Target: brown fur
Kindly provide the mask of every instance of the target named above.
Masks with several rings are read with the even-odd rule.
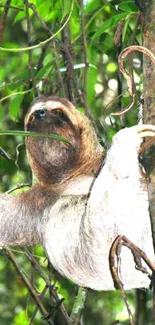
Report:
[[[0,245],[31,245],[43,242],[42,238],[45,231],[45,226],[51,215],[53,207],[60,197],[61,193],[71,181],[82,175],[90,175],[99,168],[103,153],[103,149],[100,145],[96,135],[89,120],[83,115],[76,110],[74,106],[65,99],[49,96],[43,96],[33,102],[25,119],[25,129],[27,130],[48,133],[54,133],[65,136],[72,143],[70,144],[47,138],[42,138],[28,137],[26,140],[27,151],[31,167],[39,182],[29,190],[20,194],[14,195],[0,195],[0,222],[1,226],[0,239]],[[35,107],[41,103],[41,109],[48,106],[46,113],[45,120],[37,119],[35,115]],[[63,111],[66,117],[66,122],[61,121],[54,113],[51,108],[54,100],[55,108]]]
[[[39,183],[45,186],[52,186],[60,188],[60,184],[64,187],[68,181],[82,175],[90,175],[98,170],[103,156],[103,149],[100,145],[94,130],[88,118],[75,109],[75,108],[70,102],[65,99],[61,99],[57,97],[48,96],[43,96],[33,102],[28,112],[28,114],[25,120],[25,129],[45,133],[54,133],[66,137],[70,142],[70,144],[47,138],[36,138],[28,137],[26,141],[28,155],[32,169],[37,177]],[[68,117],[69,123],[62,123],[62,125],[57,125],[57,121],[54,115],[52,115],[55,110],[55,108],[50,107],[50,102],[57,102],[57,109],[60,109]],[[37,103],[41,103],[41,107],[45,107],[48,102],[48,108],[47,117],[45,117],[44,121],[37,121],[34,117],[34,108]]]

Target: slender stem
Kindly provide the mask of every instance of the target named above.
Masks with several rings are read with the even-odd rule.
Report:
[[[86,301],[88,295],[88,291],[89,289],[87,288],[79,287],[77,296],[76,296],[75,300],[71,314],[70,318],[72,323],[72,324],[77,325],[78,325],[84,309]]]
[[[68,315],[63,304],[61,302],[57,294],[54,286],[52,285],[51,284],[49,280],[45,274],[42,270],[37,262],[30,252],[25,248],[21,247],[25,254],[28,259],[38,272],[42,278],[45,282],[47,287],[48,287],[51,292],[52,296],[56,302],[56,303],[60,303],[59,309],[62,315],[66,322],[66,324],[71,325],[71,323]]]
[[[61,26],[57,32],[56,32],[50,37],[44,41],[40,42],[40,43],[33,46],[22,48],[6,48],[0,47],[0,51],[5,52],[13,52],[15,53],[28,51],[41,47],[45,45],[53,39],[60,33],[67,24],[71,17],[73,10],[75,0],[72,0],[70,11],[70,12],[66,20],[62,26]]]
[[[84,60],[85,64],[84,73],[84,88],[83,93],[84,103],[86,114],[89,118],[90,116],[89,109],[87,103],[87,81],[89,65],[87,54],[87,43],[85,30],[84,13],[84,9],[83,0],[81,0],[81,22],[82,30],[83,46]]]
[[[5,28],[7,15],[8,13],[9,8],[11,1],[12,0],[7,0],[5,5],[4,7],[4,11],[1,18],[0,29],[0,44],[2,44],[2,40],[3,34]]]
[[[62,95],[65,97],[65,92],[64,88],[63,81],[60,70],[59,62],[58,57],[59,57],[57,51],[55,42],[53,39],[53,51],[55,58],[55,62],[57,70],[58,75],[58,79],[61,86]],[[34,4],[32,3],[30,3],[29,6],[33,11],[35,16],[36,16],[39,21],[44,29],[49,35],[53,36],[53,33],[42,19],[38,13],[38,12]],[[38,66],[39,67],[41,63],[41,59],[45,58],[44,57],[44,52],[45,52],[44,50],[39,61]],[[39,70],[38,68],[37,70]]]
[[[32,53],[31,49],[28,53],[28,68],[30,75],[30,77],[29,88],[33,88],[34,90],[35,97],[39,96],[38,95],[37,90],[35,86],[34,75],[32,67]],[[28,46],[32,45],[31,44],[31,24],[29,12],[29,2],[28,0],[24,0],[25,5],[26,9],[26,14],[27,26],[27,30]]]
[[[13,264],[15,268],[21,277],[29,291],[31,295],[35,301],[40,311],[44,318],[47,318],[48,314],[48,313],[44,307],[39,296],[39,294],[33,286],[32,286],[30,281],[25,273],[19,265],[14,255],[11,251],[10,249],[6,248],[2,250],[4,251],[4,252],[9,258]],[[54,325],[53,321],[50,318],[48,321],[49,324]]]

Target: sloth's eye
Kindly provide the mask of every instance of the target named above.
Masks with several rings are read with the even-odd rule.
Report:
[[[69,123],[70,121],[68,117],[63,111],[59,109],[56,109],[52,111],[52,113],[64,122]]]
[[[39,109],[34,112],[34,116],[38,119],[44,119],[44,118],[46,114],[46,109]]]

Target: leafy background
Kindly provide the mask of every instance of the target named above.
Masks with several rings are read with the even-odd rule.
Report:
[[[30,104],[35,97],[46,93],[50,93],[61,97],[65,97],[72,101],[81,112],[91,115],[103,143],[108,147],[115,132],[125,126],[131,126],[137,123],[139,118],[138,108],[142,102],[142,70],[140,54],[136,53],[127,60],[125,64],[127,69],[134,77],[136,92],[135,104],[131,111],[120,117],[110,114],[121,110],[128,105],[130,99],[126,89],[126,83],[119,71],[118,62],[118,56],[122,49],[133,44],[142,44],[142,30],[140,16],[138,9],[133,1],[105,0],[70,1],[54,0],[34,0],[30,1],[12,0],[0,0],[0,56],[0,130],[23,130],[24,117]],[[10,324],[15,325],[42,324],[46,323],[38,312],[34,321],[30,322],[35,306],[23,282],[2,250],[0,258],[0,323],[6,325]],[[0,146],[13,157],[10,161],[0,157],[0,191],[4,192],[15,187],[20,184],[30,184],[32,175],[28,163],[25,152],[24,138],[17,134],[16,136],[0,136]],[[120,292],[95,292],[90,290],[84,312],[84,320],[82,324],[102,324],[109,325],[118,319],[122,325],[129,324],[128,317]],[[32,251],[44,272],[51,277],[52,284],[57,280],[58,293],[64,298],[64,303],[68,312],[71,312],[77,289],[74,284],[63,278],[51,269],[41,247],[35,247]],[[131,290],[127,295],[135,315],[141,301],[141,307],[136,325],[141,324],[140,317],[145,318],[145,324],[151,324],[151,298],[148,291]],[[44,281],[36,272],[25,256],[24,252],[16,248],[14,251],[21,267],[28,273],[40,292],[44,289]],[[44,304],[48,309],[51,305],[48,293],[44,296]],[[52,36],[56,36],[49,42],[45,42],[44,47],[41,43]],[[28,52],[28,47],[37,45],[39,46]],[[8,9],[6,14],[6,4]]]

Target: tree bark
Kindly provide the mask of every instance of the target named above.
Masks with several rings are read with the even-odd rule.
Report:
[[[155,125],[155,65],[148,57],[144,55],[143,63],[144,75],[144,109],[143,122],[146,124],[151,124]],[[149,180],[148,188],[149,196],[150,215],[152,227],[152,233],[154,245],[155,250],[155,162],[155,147],[153,144],[146,152],[144,156],[144,163],[145,167]],[[155,55],[155,0],[146,0],[141,2],[144,9],[144,31],[143,35],[144,43],[144,47],[148,48]]]

